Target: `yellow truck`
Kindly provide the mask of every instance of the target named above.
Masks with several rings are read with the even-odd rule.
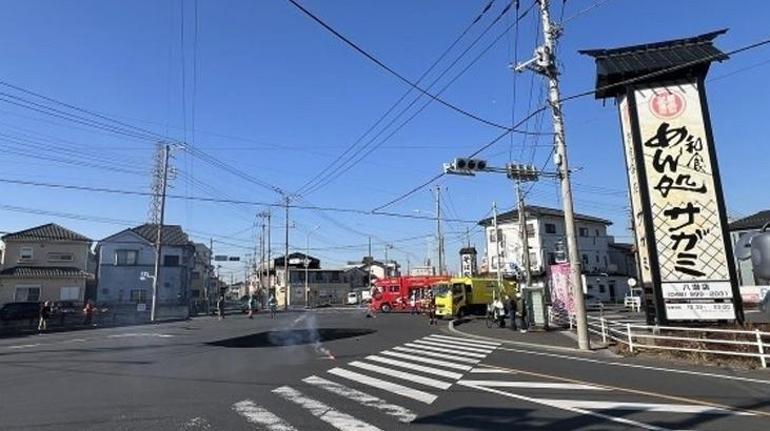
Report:
[[[491,304],[495,295],[500,295],[504,299],[506,295],[513,298],[518,288],[517,283],[510,281],[503,281],[501,287],[497,288],[497,280],[493,278],[465,277],[451,278],[448,283],[441,283],[434,286],[436,309],[436,315],[441,318],[454,316],[461,317],[471,314],[485,314],[487,304]]]

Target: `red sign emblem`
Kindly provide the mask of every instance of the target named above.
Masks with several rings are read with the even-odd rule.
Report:
[[[659,94],[655,94],[650,100],[650,111],[657,117],[663,119],[672,119],[677,117],[684,112],[686,103],[684,98],[680,93],[668,91]]]

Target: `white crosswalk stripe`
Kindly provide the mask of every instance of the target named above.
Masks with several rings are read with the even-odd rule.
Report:
[[[296,404],[308,411],[312,415],[334,427],[342,431],[377,431],[381,429],[337,410],[320,401],[308,397],[296,390],[288,386],[282,386],[271,391],[280,396],[286,400]]]
[[[423,349],[436,352],[448,353],[452,354],[478,358],[483,358],[487,356],[487,354],[462,351],[444,347],[433,346],[431,345],[425,345],[428,343],[419,344],[419,339],[413,343],[404,343],[404,345],[408,347],[415,348]]]
[[[481,359],[476,358],[459,357],[444,353],[433,352],[418,348],[412,348],[406,347],[398,346],[391,349],[399,352],[416,353],[425,356],[440,358],[444,360],[448,360],[472,364],[477,364]]]
[[[434,334],[429,337],[448,340],[453,341],[453,340],[458,341],[463,341],[475,343],[482,345],[488,345],[496,347],[501,345],[501,343],[471,338],[463,337],[457,337],[447,336],[438,334]]]
[[[486,380],[461,380],[457,384],[468,386],[479,386],[505,388],[534,389],[552,389],[575,390],[609,390],[605,388],[591,385],[566,383],[537,382],[525,381],[508,381]]]
[[[412,422],[417,416],[414,412],[404,407],[390,403],[378,397],[369,394],[317,376],[311,376],[302,380],[304,382],[323,389],[366,406],[379,410],[388,415],[395,417],[399,422],[406,423]]]
[[[372,377],[366,375],[341,368],[334,368],[327,371],[334,375],[341,377],[366,385],[370,386],[408,398],[422,402],[426,404],[431,404],[438,396],[427,392],[384,380]]]
[[[465,351],[478,353],[482,354],[487,355],[493,351],[485,348],[470,347],[463,345],[458,345],[452,342],[439,342],[423,339],[412,341],[418,344],[445,348],[449,348],[455,350]]]
[[[431,337],[425,337],[420,340],[436,343],[440,343],[443,345],[471,348],[488,353],[493,352],[496,348],[495,346],[481,345],[469,343],[463,341],[459,341],[440,339],[435,338]]]
[[[418,356],[398,352],[388,351],[381,351],[380,354],[409,360],[443,367],[457,370],[466,371],[472,368],[470,365],[459,364],[452,362]],[[404,349],[408,351],[412,349]],[[443,357],[444,355],[439,355]]]
[[[559,400],[549,399],[548,402],[556,406],[572,408],[576,408],[596,410],[630,410],[654,412],[679,413],[700,414],[724,414],[752,416],[754,414],[747,412],[727,410],[715,407],[700,405],[648,403],[623,402],[607,401],[573,400]]]
[[[408,362],[387,358],[375,355],[370,355],[365,358],[366,360],[373,361],[403,368],[443,377],[458,381],[462,376],[462,374],[442,369],[415,364]]]
[[[351,361],[348,365],[356,367],[365,370],[397,378],[443,390],[448,389],[451,385],[451,383],[421,376],[416,374],[372,364],[359,361]]]
[[[250,400],[244,400],[234,404],[231,408],[243,417],[250,423],[264,427],[267,431],[296,431],[298,430],[276,415],[264,408],[256,404]]]

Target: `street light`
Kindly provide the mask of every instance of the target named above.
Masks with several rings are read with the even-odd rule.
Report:
[[[306,237],[306,251],[304,260],[305,272],[305,307],[308,308],[310,307],[309,296],[309,285],[308,281],[310,260],[309,257],[309,249],[310,237],[311,233],[316,231],[321,227],[317,225],[312,229],[307,232]]]

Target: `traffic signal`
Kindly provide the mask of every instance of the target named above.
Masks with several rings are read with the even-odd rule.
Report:
[[[469,172],[478,171],[483,171],[487,168],[487,163],[485,160],[464,158],[455,158],[451,166],[452,170]]]
[[[537,181],[538,179],[539,173],[536,167],[532,165],[520,164],[506,164],[506,170],[508,178],[521,181]]]

